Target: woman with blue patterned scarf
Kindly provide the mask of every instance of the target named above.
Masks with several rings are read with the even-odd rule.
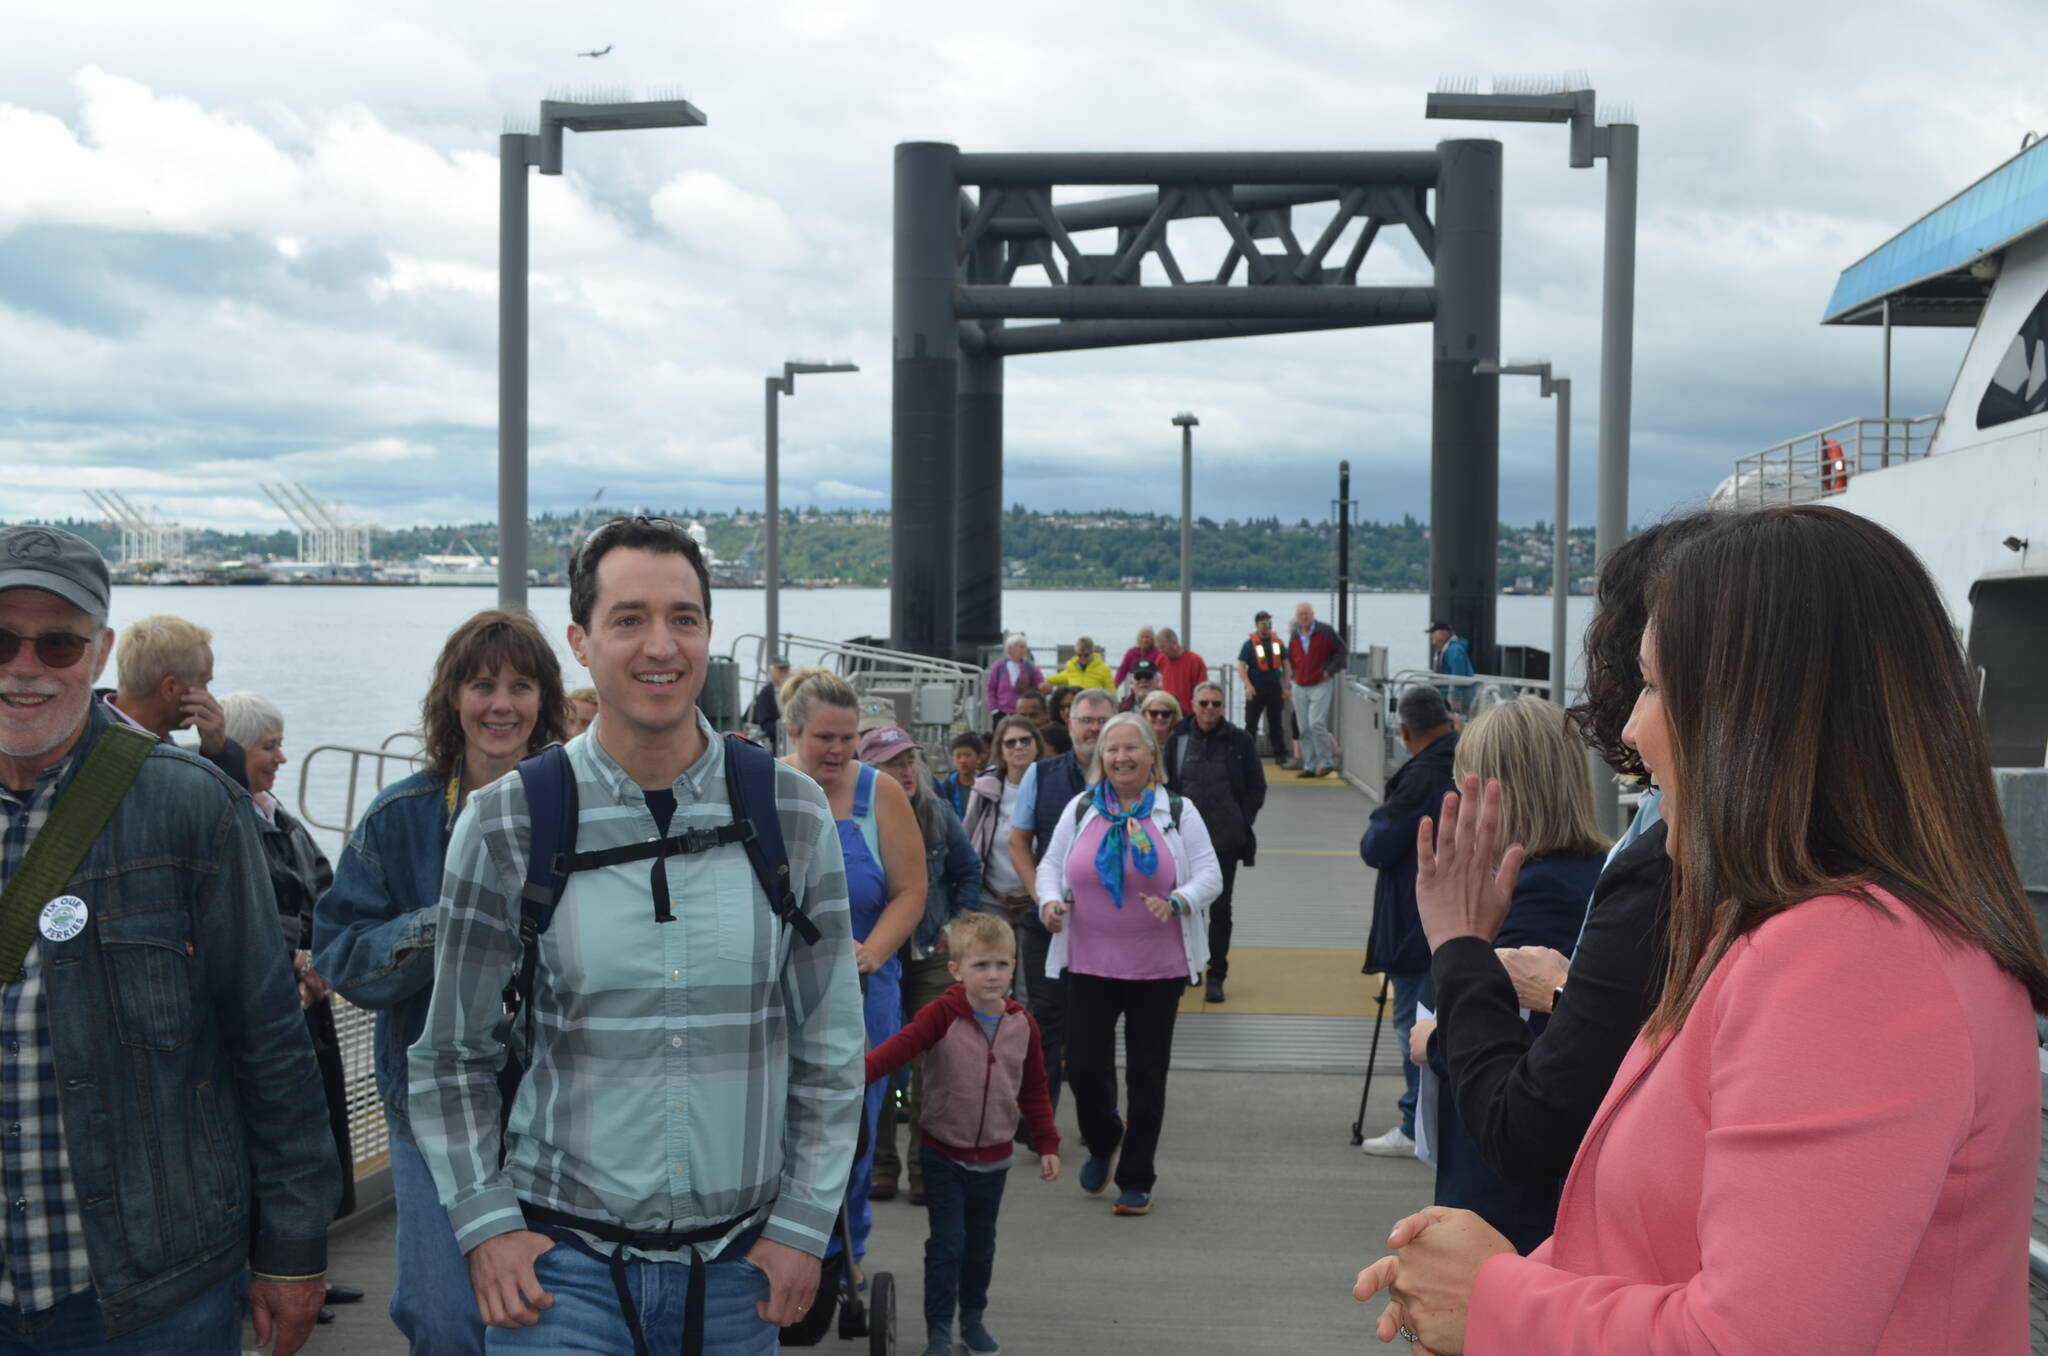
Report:
[[[1140,714],[1124,712],[1105,726],[1089,774],[1090,786],[1064,813],[1038,869],[1035,894],[1052,939],[1047,975],[1069,974],[1067,1075],[1088,1157],[1079,1175],[1084,1192],[1101,1194],[1115,1165],[1117,1215],[1145,1215],[1151,1209],[1175,1017],[1189,983],[1199,983],[1207,958],[1206,911],[1221,889],[1221,872],[1200,814],[1192,803],[1169,795],[1159,778],[1158,742]],[[1118,1018],[1125,1022],[1125,1119],[1118,1119],[1114,1038]]]

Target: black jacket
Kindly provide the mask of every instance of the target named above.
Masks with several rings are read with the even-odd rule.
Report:
[[[1430,957],[1415,903],[1416,841],[1420,821],[1438,813],[1444,793],[1452,789],[1452,765],[1458,735],[1447,731],[1400,766],[1388,780],[1385,799],[1371,815],[1360,845],[1360,858],[1377,872],[1373,917],[1369,934],[1367,965],[1370,970],[1392,974],[1422,974],[1430,971]]]
[[[1183,795],[1181,771],[1190,739],[1226,740],[1225,756],[1232,798],[1243,818],[1245,831],[1244,846],[1236,856],[1243,865],[1253,866],[1256,853],[1255,821],[1265,801],[1268,788],[1252,734],[1225,721],[1207,735],[1200,731],[1192,716],[1184,717],[1170,734],[1162,751],[1163,777],[1170,792]],[[1206,823],[1215,821],[1198,798],[1197,809],[1203,811]]]
[[[1450,1072],[1452,1092],[1460,1117],[1486,1163],[1507,1183],[1536,1184],[1565,1176],[1619,1065],[1662,993],[1670,874],[1665,825],[1659,822],[1613,859],[1599,877],[1585,931],[1573,956],[1568,985],[1540,1036],[1519,1017],[1519,1000],[1490,943],[1476,938],[1454,938],[1436,949],[1432,963],[1439,1024],[1435,1037]]]

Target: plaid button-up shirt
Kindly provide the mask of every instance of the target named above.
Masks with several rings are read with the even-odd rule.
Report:
[[[511,1111],[502,1166],[497,1071],[504,1058],[501,994],[514,970],[530,822],[521,777],[508,776],[474,793],[452,833],[438,918],[434,981],[423,1035],[410,1049],[409,1120],[463,1250],[523,1225],[520,1201],[645,1232],[694,1229],[767,1211],[763,1237],[822,1256],[847,1185],[863,1084],[864,1031],[842,856],[831,812],[817,785],[791,767],[776,767],[776,809],[798,903],[823,935],[809,946],[775,919],[739,843],[664,861],[675,919],[655,921],[648,859],[574,874],[541,940],[532,1004],[535,1049]],[[642,791],[588,733],[568,743],[580,809],[577,848],[584,853],[649,841],[659,833]],[[677,804],[669,835],[731,823],[723,742],[699,717],[709,748],[673,785]],[[736,1223],[723,1240],[696,1246],[708,1256],[747,1226]]]
[[[0,988],[0,1192],[0,1248],[4,1248],[4,1265],[0,1265],[0,1306],[37,1313],[92,1285],[83,1221],[75,1198],[66,1148],[38,947],[31,941],[21,970]],[[56,800],[59,782],[78,753],[39,774],[27,797],[0,784],[0,808],[6,819],[0,834],[0,890],[10,881]]]

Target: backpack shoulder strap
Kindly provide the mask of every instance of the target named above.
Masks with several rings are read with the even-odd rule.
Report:
[[[33,941],[38,913],[44,904],[64,889],[132,784],[144,762],[159,742],[154,736],[118,721],[105,726],[66,786],[0,896],[0,974],[11,976],[20,969]]]
[[[1184,800],[1180,795],[1169,793],[1168,801],[1169,813],[1169,828],[1176,833],[1180,830]]]
[[[725,748],[728,797],[735,823],[751,825],[753,832],[743,842],[751,864],[773,912],[807,944],[816,944],[822,937],[816,923],[803,913],[794,894],[775,793],[776,761],[772,755],[740,736],[727,734]]]
[[[569,858],[575,854],[579,808],[574,770],[563,745],[556,742],[520,762],[517,769],[525,792],[530,834],[526,877],[522,895],[522,919],[531,914],[539,921],[535,932],[545,931],[570,875]]]

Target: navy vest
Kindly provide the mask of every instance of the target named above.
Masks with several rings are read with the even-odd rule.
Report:
[[[1034,809],[1034,830],[1033,861],[1042,860],[1063,814],[1076,796],[1087,789],[1086,773],[1076,757],[1070,752],[1036,762],[1036,799]]]

